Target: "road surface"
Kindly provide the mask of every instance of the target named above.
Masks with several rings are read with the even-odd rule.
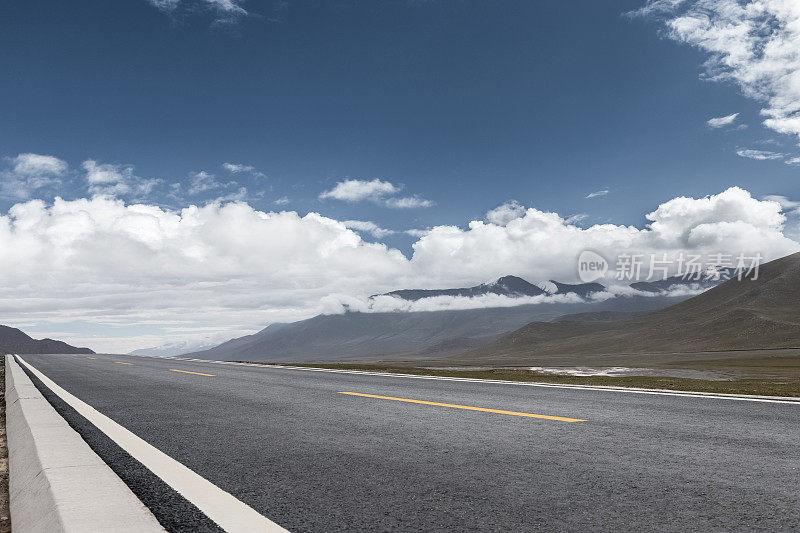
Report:
[[[24,360],[55,383],[264,516],[290,531],[649,530],[777,531],[800,528],[800,403],[773,403],[711,398],[367,375],[117,355],[23,355]],[[51,393],[48,398],[171,531],[219,530],[215,524]]]

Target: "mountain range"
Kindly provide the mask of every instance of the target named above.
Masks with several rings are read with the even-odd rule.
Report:
[[[382,294],[382,296],[391,296],[410,301],[416,301],[421,299],[442,296],[473,297],[491,294],[512,297],[538,296],[547,294],[562,293],[573,293],[585,298],[593,293],[602,292],[606,288],[600,283],[587,283],[574,285],[566,284],[551,280],[538,284],[533,284],[517,276],[509,275],[500,278],[495,281],[465,288],[437,289],[403,289]]]
[[[87,348],[79,348],[60,341],[47,338],[39,340],[34,339],[20,330],[9,326],[0,325],[0,354],[36,354],[59,353],[82,354],[93,354],[94,352]]]
[[[668,290],[678,285],[701,290],[708,287],[679,278],[670,278],[665,286],[664,281],[640,282],[637,295],[611,297],[595,301],[594,296],[607,290],[601,283],[568,284],[552,280],[534,284],[512,274],[493,281],[471,287],[442,289],[404,289],[373,296],[389,296],[415,302],[425,299],[444,296],[468,298],[491,294],[517,298],[573,293],[582,299],[574,302],[546,302],[508,307],[433,311],[371,313],[351,312],[335,315],[321,315],[302,321],[286,324],[272,324],[255,334],[230,340],[219,345],[192,348],[183,343],[173,343],[162,347],[138,350],[132,353],[139,355],[188,355],[199,358],[268,361],[312,361],[354,359],[369,357],[442,357],[482,346],[533,321],[549,321],[565,315],[587,313],[609,313],[622,314],[649,311],[679,302],[689,295],[670,296]]]
[[[140,355],[166,357],[175,356],[191,352],[208,349],[218,345],[220,341],[215,342],[208,339],[201,339],[193,342],[184,340],[166,343],[162,345],[155,347],[135,350],[130,352],[130,355]]]
[[[453,361],[478,363],[507,364],[529,361],[541,356],[595,354],[676,353],[794,348],[800,347],[800,252],[762,265],[756,279],[732,279],[678,304],[656,311],[629,316],[609,315],[602,319],[589,319],[585,316],[563,317],[555,321],[535,321],[480,348],[453,357]]]
[[[634,296],[597,301],[532,304],[510,307],[418,312],[365,313],[353,312],[331,315],[321,315],[302,321],[285,324],[273,324],[255,334],[231,340],[211,349],[190,353],[190,357],[225,360],[276,361],[325,361],[367,358],[439,358],[483,345],[534,320],[550,320],[566,314],[585,312],[629,312],[654,310],[681,300],[681,298],[660,296]]]

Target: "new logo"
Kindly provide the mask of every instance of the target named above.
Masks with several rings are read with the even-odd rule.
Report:
[[[578,262],[578,274],[581,281],[587,283],[595,281],[603,277],[608,270],[608,262],[602,256],[595,252],[589,250],[585,250],[579,255]]]

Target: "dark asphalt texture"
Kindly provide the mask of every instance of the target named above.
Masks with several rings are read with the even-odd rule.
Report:
[[[168,531],[186,533],[192,532],[219,533],[224,531],[196,507],[130,455],[43,384],[35,375],[23,367],[23,370],[54,408],[68,423],[112,469],[127,485],[141,501],[151,509],[161,525]]]
[[[800,529],[800,406],[793,405],[571,389],[418,379],[230,365],[130,356],[24,355],[24,359],[68,391],[280,525],[292,531],[648,530],[655,531],[776,531]],[[345,391],[583,419],[587,422],[571,423],[344,395]],[[184,523],[183,513],[197,512],[190,506],[163,502],[157,485],[153,495],[139,495],[162,523]],[[171,372],[169,368],[206,373],[215,377]],[[126,454],[115,453],[104,456],[112,465]],[[120,470],[143,468],[134,461]]]

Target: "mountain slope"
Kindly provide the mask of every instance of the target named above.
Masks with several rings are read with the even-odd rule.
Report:
[[[94,352],[87,348],[78,348],[63,342],[46,338],[47,339],[37,340],[32,338],[20,330],[8,326],[0,325],[0,353],[5,354],[11,353],[18,354],[35,354],[58,353],[87,354],[93,354]]]
[[[680,300],[661,297],[614,298],[603,302],[553,303],[497,308],[426,312],[368,313],[351,312],[337,315],[320,315],[307,320],[288,324],[273,324],[255,334],[231,340],[211,349],[187,354],[196,358],[228,360],[279,361],[329,361],[364,358],[416,358],[424,356],[434,359],[483,345],[534,320],[550,320],[569,313],[614,311],[647,311],[666,306]]]
[[[454,357],[453,361],[478,362],[491,359],[495,364],[503,360],[559,354],[603,354],[659,352],[687,352],[800,347],[800,252],[762,265],[757,280],[730,280],[697,296],[665,309],[620,320],[605,321],[569,320],[531,323],[481,348]]]
[[[697,279],[692,276],[687,277],[675,276],[664,279],[659,279],[651,281],[642,281],[631,283],[630,287],[639,291],[655,293],[668,290],[677,287],[682,287],[705,290],[715,286],[735,275],[734,269],[717,269],[720,275],[719,277],[704,275]]]

